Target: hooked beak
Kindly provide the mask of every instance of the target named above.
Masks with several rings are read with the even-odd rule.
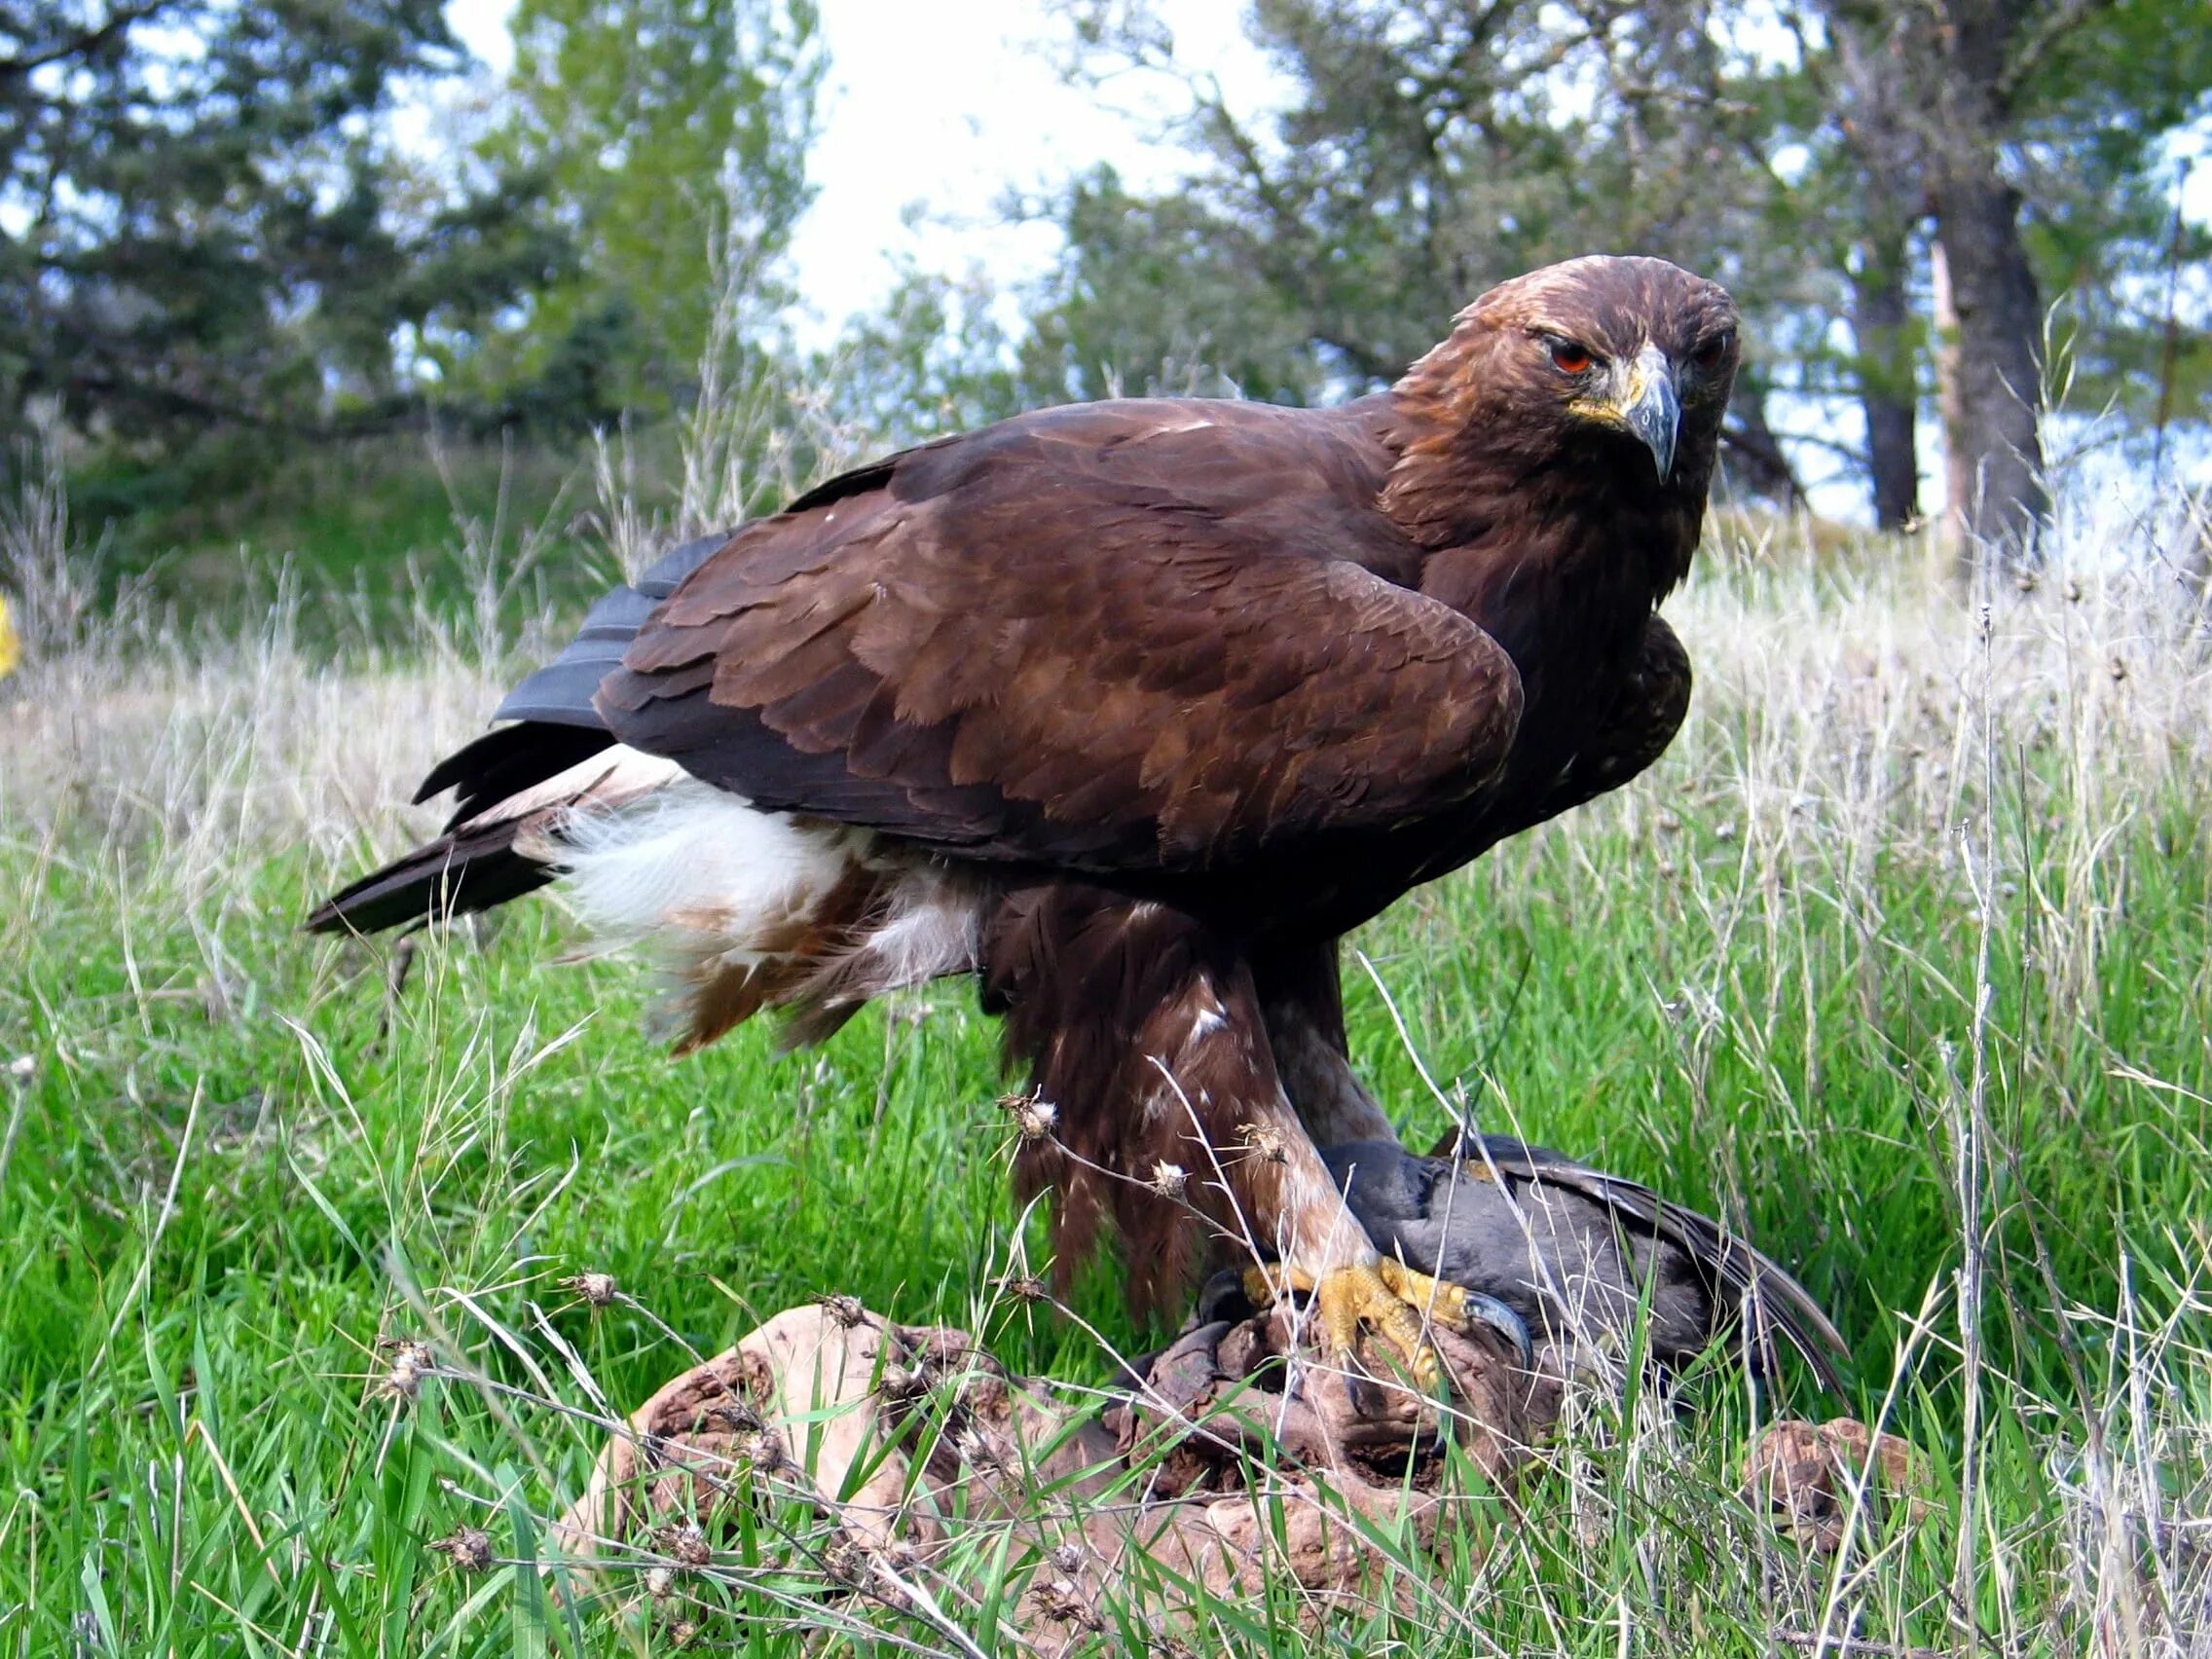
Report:
[[[1611,408],[1623,424],[1652,454],[1661,480],[1670,477],[1677,439],[1680,406],[1676,387],[1674,366],[1658,348],[1647,344],[1619,374]]]

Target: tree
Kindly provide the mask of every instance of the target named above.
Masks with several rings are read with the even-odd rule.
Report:
[[[2145,304],[2176,269],[2212,251],[2173,217],[2164,138],[2205,111],[2212,47],[2195,0],[1258,0],[1248,24],[1291,90],[1286,108],[1257,120],[1230,110],[1210,81],[1175,61],[1172,38],[1144,0],[1067,0],[1083,75],[1169,74],[1189,89],[1190,117],[1170,133],[1199,159],[1187,186],[1133,201],[1109,179],[1079,181],[1052,205],[1068,232],[1068,257],[1038,306],[1037,334],[1080,395],[1095,390],[1103,361],[1148,377],[1198,354],[1256,393],[1298,397],[1386,383],[1456,307],[1498,276],[1596,249],[1661,253],[1725,280],[1746,312],[1751,350],[1728,429],[1727,469],[1739,490],[1799,499],[1790,458],[1829,453],[1866,481],[1877,525],[1899,529],[1920,510],[1920,409],[1936,367],[1955,526],[1972,545],[2027,546],[2044,511],[2039,391],[2060,368],[2089,396],[2180,419],[2212,418],[2196,389],[2212,379],[2206,334]],[[1847,400],[1862,415],[1863,443],[1839,438],[1833,413]],[[1955,315],[1934,316],[1938,260]],[[2046,344],[2049,295],[2067,302]]]
[[[1925,337],[1912,307],[1917,229],[1925,218],[1921,129],[1912,118],[1903,58],[1915,46],[1899,18],[1839,3],[1827,13],[1827,51],[1807,54],[1821,95],[1810,137],[1815,144],[1830,129],[1841,166],[1832,170],[1828,199],[1844,233],[1832,255],[1849,275],[1857,393],[1865,430],[1864,462],[1876,528],[1898,532],[1917,520],[1920,510],[1918,421],[1920,348]]]
[[[682,408],[695,392],[698,360],[713,332],[718,295],[743,295],[756,323],[789,300],[775,270],[810,196],[804,162],[816,130],[815,101],[824,65],[813,0],[519,0],[510,24],[516,45],[509,115],[484,147],[499,170],[544,176],[561,224],[579,248],[575,270],[532,298],[524,317],[484,360],[483,379],[520,411],[601,423],[623,411],[661,413]]]
[[[419,214],[400,211],[406,171],[380,133],[378,119],[399,78],[448,76],[466,63],[435,0],[289,0],[279,7],[214,0],[32,0],[0,13],[0,419],[20,423],[34,400],[54,400],[78,426],[128,442],[184,443],[215,427],[289,434],[384,417],[409,390],[394,332],[505,305],[550,255],[542,244],[517,234],[514,193],[424,203]]]
[[[987,424],[1017,413],[1029,403],[1014,345],[998,313],[1000,296],[978,272],[960,281],[909,268],[903,270],[880,316],[854,319],[834,352],[817,357],[806,379],[824,389],[831,424],[876,448],[904,446]]]
[[[1822,60],[1837,131],[1858,177],[1871,257],[1863,265],[1862,348],[1902,390],[1902,363],[1892,368],[1915,232],[1926,224],[1952,538],[1970,565],[1983,547],[2027,559],[2047,514],[2042,392],[2061,372],[2087,369],[2086,390],[2122,404],[2142,402],[2144,343],[2173,337],[2173,318],[2152,330],[2126,299],[2158,259],[2203,258],[2202,238],[2182,245],[2160,167],[2163,138],[2205,110],[2212,86],[2212,38],[2196,6],[2164,0],[1822,0],[1813,20],[1825,37]],[[1869,405],[1869,431],[1877,443],[1898,441]],[[2051,295],[2067,302],[2054,319]],[[2071,362],[2048,361],[2053,346]]]
[[[1027,210],[1056,218],[1066,238],[1058,265],[1035,310],[1020,354],[1023,388],[1035,400],[1055,401],[1135,394],[1240,394],[1296,405],[1325,396],[1331,374],[1349,368],[1342,343],[1325,336],[1312,307],[1287,280],[1272,239],[1221,204],[1191,192],[1145,200],[1130,194],[1110,166],[1072,180],[1060,196]],[[1363,365],[1348,371],[1368,379]]]
[[[1599,248],[1665,253],[1720,276],[1756,305],[1802,297],[1793,255],[1756,232],[1776,184],[1756,145],[1778,79],[1718,37],[1704,0],[1618,0],[1363,3],[1353,0],[1260,0],[1249,24],[1296,94],[1287,110],[1258,125],[1231,109],[1210,80],[1176,62],[1171,35],[1146,5],[1094,0],[1067,6],[1084,57],[1076,71],[1098,79],[1135,69],[1181,79],[1191,114],[1173,134],[1202,159],[1190,183],[1154,201],[1131,202],[1109,177],[1083,181],[1055,205],[1069,233],[1069,255],[1038,312],[1039,338],[1061,349],[1077,393],[1095,389],[1099,358],[1111,349],[1123,373],[1184,369],[1196,358],[1256,394],[1297,397],[1386,384],[1433,342],[1444,320],[1493,282],[1536,265]],[[1730,426],[1731,470],[1739,486],[1794,497],[1797,485],[1769,429],[1762,398],[1771,378],[1754,367]]]

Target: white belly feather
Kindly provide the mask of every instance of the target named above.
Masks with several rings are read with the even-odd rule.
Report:
[[[684,773],[673,762],[618,745],[488,811],[482,819],[529,817],[514,844],[518,854],[563,870],[557,889],[605,950],[637,947],[660,968],[666,984],[653,1012],[654,1025],[685,1051],[711,1041],[763,1006],[786,1010],[791,1042],[819,1041],[872,996],[975,967],[985,887],[979,879],[869,830],[758,808]]]

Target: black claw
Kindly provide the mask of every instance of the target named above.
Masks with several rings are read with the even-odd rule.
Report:
[[[1467,1291],[1464,1300],[1464,1312],[1469,1319],[1488,1325],[1514,1345],[1522,1370],[1533,1369],[1533,1347],[1531,1334],[1526,1321],[1510,1307],[1494,1297],[1479,1292]]]

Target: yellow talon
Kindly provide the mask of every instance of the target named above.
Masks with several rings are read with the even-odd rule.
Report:
[[[1419,1310],[1421,1316],[1462,1333],[1472,1330],[1474,1321],[1467,1309],[1467,1292],[1462,1286],[1411,1270],[1395,1258],[1383,1257],[1377,1262],[1378,1272],[1384,1284],[1398,1299]]]
[[[1407,1363],[1417,1386],[1430,1390],[1444,1374],[1441,1359],[1423,1332],[1425,1317],[1462,1331],[1469,1326],[1462,1288],[1411,1271],[1392,1258],[1333,1269],[1318,1278],[1306,1270],[1291,1266],[1246,1269],[1243,1279],[1247,1297],[1258,1307],[1268,1307],[1285,1293],[1310,1291],[1314,1296],[1325,1356],[1338,1361],[1352,1356],[1360,1325],[1366,1323]]]

